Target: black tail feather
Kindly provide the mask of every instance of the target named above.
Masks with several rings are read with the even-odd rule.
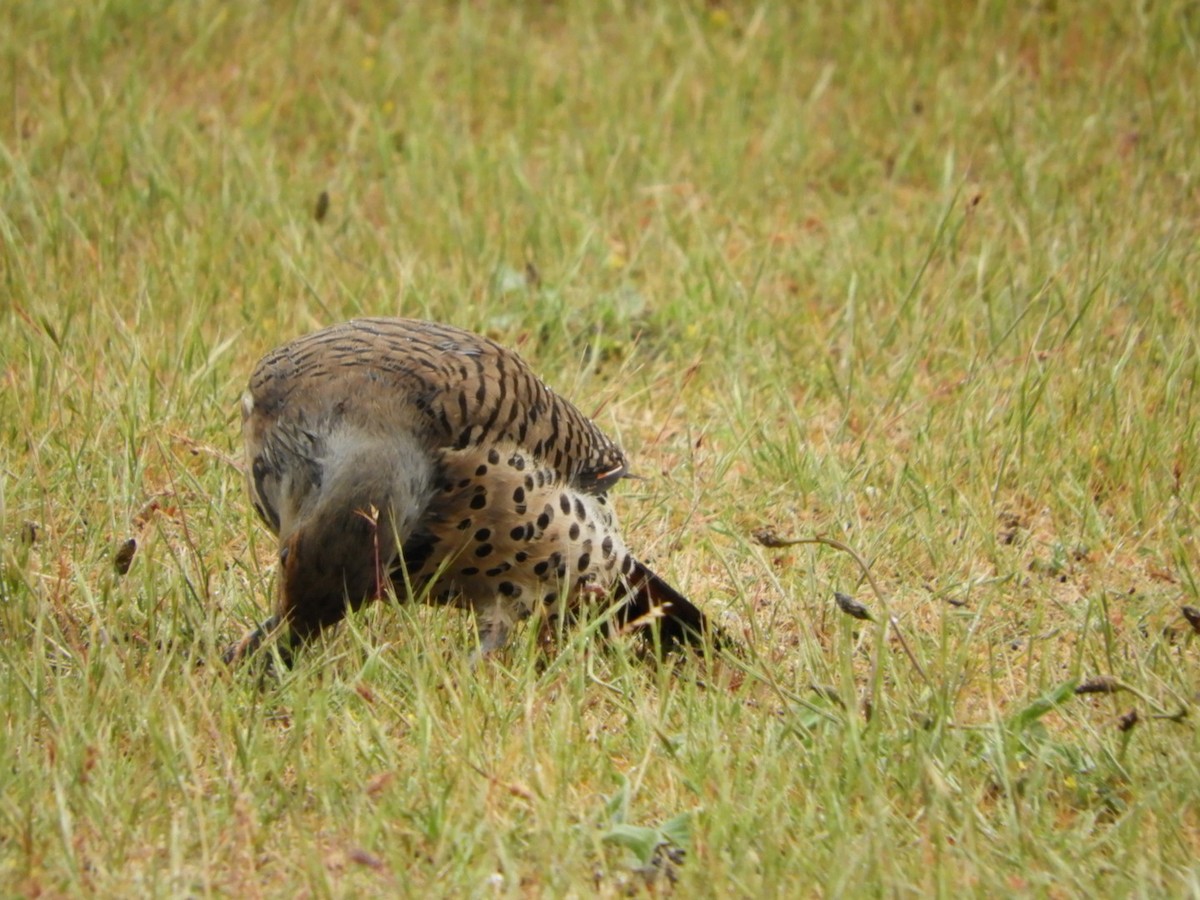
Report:
[[[683,645],[701,646],[708,642],[715,651],[729,644],[728,639],[708,618],[700,609],[659,576],[640,562],[635,562],[635,567],[628,577],[628,585],[618,589],[617,599],[623,601],[617,612],[616,621],[622,627],[643,618],[648,625],[643,630],[648,639],[653,640],[651,627],[657,627],[662,651],[669,652]]]

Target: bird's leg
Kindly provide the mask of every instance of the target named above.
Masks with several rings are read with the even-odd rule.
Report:
[[[475,666],[485,657],[493,654],[506,646],[511,630],[511,620],[499,601],[495,601],[490,607],[475,607],[478,647],[471,655],[471,665]]]
[[[293,630],[284,628],[279,617],[273,615],[238,642],[228,647],[222,655],[223,662],[227,665],[234,666],[254,657],[264,649],[264,645],[273,640],[280,661],[285,669],[291,668],[296,652],[302,642]],[[263,662],[262,675],[266,676],[276,672],[272,658],[268,656]]]
[[[225,664],[232,665],[239,663],[256,652],[270,635],[279,628],[279,618],[273,615],[261,625],[249,632],[239,641],[229,646],[222,654],[222,659]]]
[[[480,649],[483,654],[488,654],[498,651],[506,645],[510,632],[510,626],[504,621],[491,621],[480,624],[479,629]]]

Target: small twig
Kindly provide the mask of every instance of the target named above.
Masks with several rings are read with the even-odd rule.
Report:
[[[535,799],[533,792],[527,787],[518,783],[505,781],[491,774],[481,767],[472,762],[465,760],[468,766],[494,786],[502,789],[512,797],[530,802]]]
[[[1153,708],[1152,718],[1178,722],[1187,717],[1189,711],[1186,704],[1181,704],[1179,711],[1171,713],[1153,697],[1136,687],[1113,676],[1102,675],[1091,678],[1079,684],[1075,689],[1075,695],[1096,694],[1115,694],[1123,691],[1131,693]]]
[[[1075,695],[1092,694],[1113,694],[1125,689],[1124,685],[1113,676],[1097,676],[1084,681],[1075,688]]]
[[[168,433],[171,439],[185,445],[192,453],[207,455],[233,468],[240,473],[244,473],[245,465],[241,460],[205,443],[196,440],[188,436],[173,431]]]
[[[371,527],[374,562],[374,573],[376,586],[375,599],[380,599],[384,597],[385,591],[384,579],[381,564],[378,528],[380,514],[378,508],[369,503],[367,510],[356,510],[356,514],[368,522]]]

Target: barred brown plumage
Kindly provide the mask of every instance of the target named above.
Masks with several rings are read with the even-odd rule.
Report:
[[[515,353],[484,337],[446,325],[410,319],[357,319],[301,337],[268,353],[255,369],[242,405],[248,491],[258,514],[280,540],[281,577],[274,617],[226,653],[231,660],[247,654],[274,626],[286,626],[291,643],[303,642],[380,592],[390,579],[397,589],[473,610],[484,652],[502,647],[513,622],[537,610],[550,617],[571,611],[581,600],[612,597],[618,605],[616,620],[657,619],[663,646],[714,635],[704,614],[629,554],[620,536],[606,493],[628,472],[622,450],[577,408],[550,390]]]

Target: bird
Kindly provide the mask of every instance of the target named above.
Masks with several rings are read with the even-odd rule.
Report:
[[[686,645],[719,648],[724,637],[700,609],[630,552],[622,537],[608,492],[631,472],[623,450],[574,405],[547,387],[516,353],[483,336],[446,324],[407,318],[359,318],[302,336],[271,350],[256,364],[241,404],[248,495],[258,516],[278,538],[279,587],[271,617],[225,651],[227,663],[246,658],[277,632],[284,661],[346,615],[391,589],[398,597],[463,608],[474,614],[480,657],[504,648],[516,623],[538,613],[544,622],[573,618],[583,607],[611,610],[613,625],[638,629],[662,653]]]

